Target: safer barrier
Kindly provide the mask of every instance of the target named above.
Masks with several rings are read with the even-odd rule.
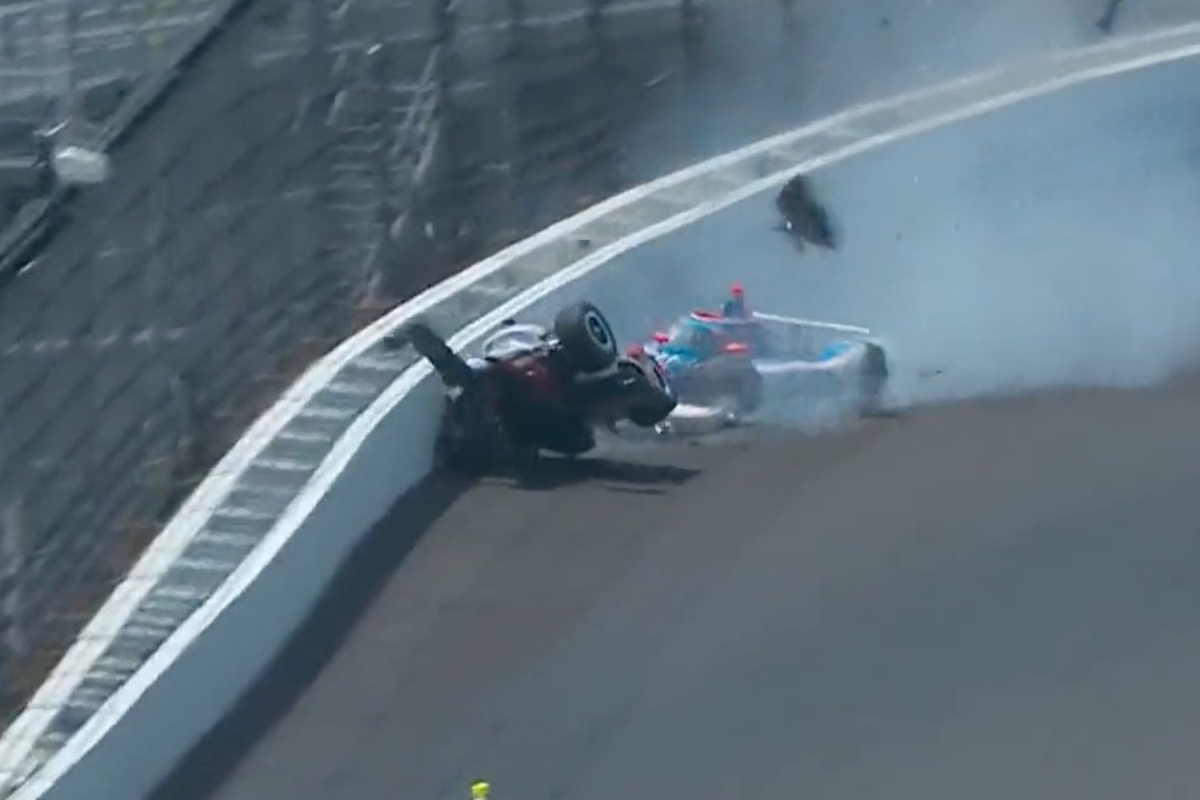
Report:
[[[403,320],[422,313],[443,329],[458,329],[451,344],[466,347],[504,318],[523,310],[534,315],[575,296],[620,297],[619,269],[598,270],[621,256],[624,264],[638,264],[634,248],[781,182],[795,169],[813,170],[881,145],[1084,81],[1200,54],[1200,25],[1068,54],[1008,71],[997,71],[884,102],[869,104],[638,187],[535,235],[410,302],[348,341],[310,370],[222,461],[95,619],[3,743],[4,779],[18,800],[137,800],[153,788],[201,736],[229,711],[300,623],[343,559],[393,502],[427,472],[440,396],[427,367],[379,349],[380,337]],[[193,576],[208,569],[213,591],[193,605],[176,608],[179,618],[147,638],[143,660],[123,668],[105,659],[114,643],[138,629],[145,636],[145,603],[182,564]],[[256,522],[223,537],[245,551],[227,562],[195,555],[197,542],[215,549],[214,518]],[[56,728],[81,686],[109,693],[97,713]],[[274,512],[252,514],[234,498],[275,491]]]

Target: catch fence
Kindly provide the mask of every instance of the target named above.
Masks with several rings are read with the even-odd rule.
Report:
[[[650,78],[686,63],[702,29],[698,0],[243,0],[161,0],[157,17],[145,16],[151,2],[110,0],[121,18],[69,13],[75,2],[21,6],[55,34],[0,70],[8,102],[36,104],[35,125],[52,130],[50,147],[72,144],[107,153],[110,176],[96,185],[70,187],[54,180],[43,148],[28,164],[38,178],[9,225],[0,258],[0,704],[8,721],[181,500],[254,419],[307,364],[388,307],[519,237],[625,186],[618,143],[622,126],[650,100]]]

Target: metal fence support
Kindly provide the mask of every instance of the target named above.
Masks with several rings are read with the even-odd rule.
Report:
[[[593,44],[600,47],[605,34],[605,13],[612,0],[588,0],[588,25],[590,33],[593,39]]]
[[[5,504],[0,511],[0,585],[3,589],[3,594],[0,598],[0,615],[2,615],[3,647],[9,658],[19,658],[28,652],[28,635],[26,624],[23,575],[25,567],[26,532],[20,500],[14,500]]]
[[[509,26],[508,57],[517,56],[524,52],[526,48],[527,28],[526,24],[527,18],[527,11],[526,0],[509,0]]]
[[[431,42],[437,81],[442,102],[447,113],[451,113],[455,99],[455,88],[458,83],[462,67],[458,56],[456,43],[460,0],[433,0],[433,31]]]
[[[401,299],[620,184],[611,155],[621,81],[632,94],[645,84],[631,73],[657,74],[676,41],[674,30],[635,52],[614,52],[607,0],[562,0],[555,8],[589,12],[590,35],[566,54],[560,13],[533,15],[534,3],[508,0],[508,24],[481,22],[456,0],[380,3],[310,0],[52,0],[27,6],[40,31],[19,75],[0,51],[0,87],[18,85],[53,103],[44,120],[69,121],[61,135],[106,144],[112,173],[80,190],[58,184],[32,224],[5,240],[23,245],[0,253],[0,265],[17,265],[0,289],[0,473],[8,506],[0,506],[0,645],[0,685],[53,663],[152,532],[286,383],[365,318],[357,304],[386,278],[389,300]],[[99,80],[131,85],[105,115],[87,112]],[[223,31],[180,67],[182,47],[219,20]],[[511,32],[520,56],[482,64],[478,53],[502,51]],[[0,4],[0,23],[30,35],[29,18],[15,19]],[[130,113],[149,105],[146,86],[170,87],[143,118]],[[499,47],[474,49],[492,25]],[[598,82],[596,59],[620,62]],[[589,83],[584,92],[566,91],[575,75]],[[138,119],[117,135],[116,120]]]
[[[81,11],[80,0],[62,0],[59,4],[62,16],[62,39],[59,45],[62,60],[59,67],[60,75],[57,96],[59,105],[56,122],[65,122],[69,124],[77,112],[76,71],[79,22]]]
[[[699,0],[680,0],[682,21],[681,30],[684,58],[690,61],[697,57],[705,23],[704,10],[701,6]]]

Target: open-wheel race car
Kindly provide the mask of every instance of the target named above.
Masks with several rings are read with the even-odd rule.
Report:
[[[413,322],[395,331],[388,339],[390,347],[411,346],[433,366],[448,391],[437,437],[435,458],[440,466],[475,472],[534,458],[542,450],[575,457],[596,447],[596,428],[627,422],[646,429],[662,425],[678,404],[662,368],[654,359],[636,352],[622,354],[612,327],[599,308],[585,301],[560,310],[549,330],[540,325],[509,320],[483,342],[480,355],[467,357],[453,351],[441,336],[423,322]]]
[[[844,403],[863,415],[879,410],[888,377],[888,363],[883,347],[868,330],[857,326],[795,318],[752,311],[747,307],[743,287],[735,283],[720,310],[698,310],[679,316],[668,330],[654,333],[642,348],[660,364],[681,403],[707,407],[722,407],[739,415],[751,414],[763,404],[769,386],[775,393],[794,401],[816,398]]]

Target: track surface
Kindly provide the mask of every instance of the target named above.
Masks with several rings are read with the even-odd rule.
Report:
[[[443,503],[426,490],[436,521],[398,569],[400,525],[431,509],[406,505],[381,529],[344,590],[270,683],[270,696],[220,734],[235,753],[336,645],[327,639],[344,623],[347,637],[310,686],[210,797],[216,800],[460,798],[477,773],[492,779],[498,797],[593,799],[726,797],[985,798],[1159,798],[1193,796],[1200,788],[1199,629],[1193,620],[1200,603],[1200,426],[1195,425],[1200,380],[1153,392],[1096,391],[932,409],[818,440],[786,434],[755,446],[683,447],[639,454],[640,464],[600,462],[556,483],[527,489],[489,482]],[[170,796],[201,797],[202,783],[184,774]],[[192,765],[213,778],[219,753]]]
[[[1193,622],[1200,597],[1200,426],[1195,424],[1200,378],[1151,391],[1096,390],[931,408],[818,439],[777,431],[754,441],[638,450],[541,476],[526,487],[495,481],[464,489],[435,481],[396,508],[350,565],[309,628],[253,697],[161,794],[162,800],[463,799],[472,777],[491,778],[497,799],[570,800],[737,798],[1174,798],[1200,794],[1200,627]],[[1160,177],[1181,158],[1173,133],[1186,119],[1125,109],[1140,124],[1154,118],[1153,160],[1131,146],[1096,145],[1124,158],[1094,158],[1110,188],[1168,186],[1173,208],[1191,195]],[[1008,320],[1045,319],[983,281],[977,309],[957,299],[964,325],[1008,343],[1014,329],[989,322],[988,309]],[[1072,219],[1043,198],[1040,215],[1076,249],[1112,214]],[[951,219],[932,203],[980,194],[973,184],[952,195],[922,168],[922,192],[880,194],[881,198],[923,198],[924,219]],[[1083,169],[1043,182],[1042,195],[1109,196],[1085,183]],[[1065,295],[1083,302],[1124,272],[1094,265]],[[987,221],[1006,198],[994,174],[977,217]],[[806,272],[810,295],[838,305],[823,273]],[[1148,335],[1110,314],[1085,333],[1120,329]],[[1180,245],[1159,259],[1177,270],[1191,251]],[[931,281],[909,273],[913,293],[926,294]],[[860,272],[844,278],[860,298],[864,280]],[[967,275],[935,263],[934,277]],[[1033,288],[1036,272],[1007,282]],[[926,319],[895,301],[896,314]],[[1051,258],[1028,267],[1050,272]]]

